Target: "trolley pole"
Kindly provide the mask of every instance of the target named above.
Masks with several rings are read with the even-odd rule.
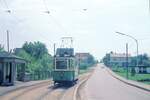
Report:
[[[54,55],[55,57],[56,46],[55,42],[54,45]]]
[[[128,64],[128,43],[126,43],[126,77],[128,80],[128,69],[129,71]]]
[[[53,66],[55,70],[55,56],[56,56],[55,53],[56,49],[55,51],[56,47],[56,44],[54,42],[54,53],[53,60],[53,64],[54,66]]]

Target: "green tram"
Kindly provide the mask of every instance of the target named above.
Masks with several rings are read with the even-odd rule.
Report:
[[[58,48],[56,54],[54,58],[54,63],[53,76],[54,86],[57,83],[68,84],[72,84],[76,83],[76,82],[78,79],[78,69],[76,60],[74,55],[73,54],[74,49],[72,48]]]

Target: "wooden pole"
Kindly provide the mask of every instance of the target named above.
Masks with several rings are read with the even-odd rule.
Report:
[[[127,70],[126,75],[127,80],[128,78],[128,43],[126,43],[126,68]]]
[[[7,30],[7,47],[9,53],[9,30]]]

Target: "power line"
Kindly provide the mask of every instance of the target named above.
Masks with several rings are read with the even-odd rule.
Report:
[[[49,16],[60,29],[66,33],[67,33],[67,32],[60,22],[57,21],[56,18],[55,19],[52,15],[48,14]]]
[[[0,0],[0,3],[3,7],[3,3],[2,0]]]
[[[67,32],[64,28],[62,24],[55,18],[51,15],[50,16],[50,11],[47,5],[47,4],[46,0],[41,0],[43,1],[43,5],[44,5],[46,11],[45,12],[47,15],[48,13],[49,18],[53,20],[51,21],[55,21],[54,22],[63,32],[67,33]],[[12,13],[15,11],[11,12],[13,11],[9,8],[9,6],[6,1],[7,0],[3,0],[4,3],[6,8],[8,9],[4,12],[6,12],[10,14],[11,14],[11,16],[17,20],[19,23],[20,21],[17,16],[16,16]],[[86,10],[85,8],[84,10]]]
[[[14,18],[15,18],[16,21],[20,22],[19,18],[13,14],[11,9],[9,7],[6,1],[7,0],[3,0],[3,2],[7,10],[4,11],[9,14]],[[1,1],[1,3],[2,3],[2,2]]]
[[[8,6],[7,2],[4,0],[3,1],[3,2],[7,10],[5,12],[9,13],[10,15],[11,11]]]
[[[50,13],[47,5],[45,0],[43,0],[44,8],[45,6],[46,11],[49,11],[46,13]]]
[[[57,25],[60,29],[66,33],[67,33],[67,32],[62,25],[63,24],[60,24],[51,14],[50,16],[50,12],[48,8],[47,4],[45,0],[43,0],[43,4],[44,4],[46,10],[45,13],[47,13],[49,17],[49,18],[53,19],[53,20]]]
[[[7,9],[9,9],[7,2],[4,0],[3,1]]]

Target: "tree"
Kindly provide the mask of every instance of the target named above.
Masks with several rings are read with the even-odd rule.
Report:
[[[131,63],[129,65],[133,67],[136,66],[137,62],[137,57],[132,57],[131,59]]]
[[[39,58],[41,58],[44,54],[48,54],[48,51],[45,45],[45,44],[42,43],[38,41],[39,42],[33,42],[35,43],[29,42],[30,43],[27,42],[24,44],[22,48],[28,53],[32,56],[38,59]]]
[[[137,58],[138,60],[138,65],[141,66],[139,65],[144,66],[150,66],[150,61],[148,56],[145,52],[145,54],[142,54],[137,57],[139,58],[135,57],[132,57],[131,62],[131,66],[136,66],[137,62]]]
[[[103,57],[103,63],[107,66],[109,66],[110,60],[110,54],[105,54],[107,55]]]
[[[87,59],[87,63],[90,64],[94,64],[95,62],[95,60],[93,56],[91,55],[89,55]]]
[[[142,54],[144,55],[139,55],[138,59],[139,61],[139,65],[142,65],[149,66],[150,64],[149,58],[147,54]]]
[[[80,69],[87,69],[89,67],[93,66],[96,62],[93,56],[94,55],[89,54],[89,56],[85,59],[80,59]]]
[[[26,70],[27,71],[31,73],[39,72],[42,71],[40,72],[46,71],[50,71],[52,68],[53,63],[52,58],[52,56],[48,53],[48,49],[46,48],[45,44],[42,43],[38,41],[39,42],[25,42],[22,47],[23,48],[19,48],[14,50],[15,54],[16,55],[21,57],[29,61],[28,66]]]

